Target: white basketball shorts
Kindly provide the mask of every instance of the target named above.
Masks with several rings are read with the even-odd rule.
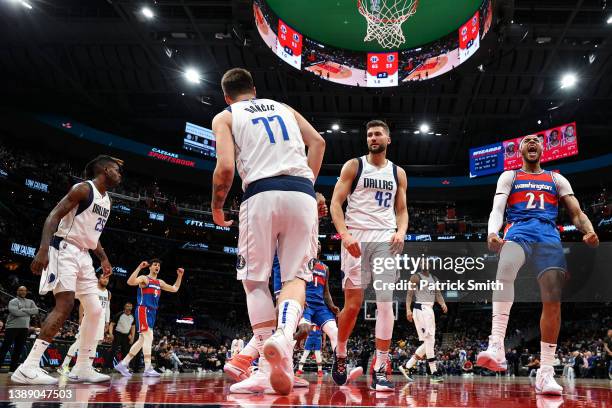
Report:
[[[435,315],[433,309],[433,307],[427,304],[422,303],[414,305],[416,306],[413,309],[413,320],[415,324],[416,329],[420,341],[425,341],[426,338],[430,336],[435,337]]]
[[[89,250],[80,248],[64,240],[59,243],[57,238],[53,238],[56,244],[49,247],[49,263],[42,273],[39,288],[39,292],[42,296],[52,290],[54,294],[62,292],[69,291],[75,292],[77,298],[81,295],[93,293],[98,293],[97,284],[98,283]]]
[[[298,277],[308,282],[312,280],[312,272],[309,264],[317,255],[318,222],[317,207],[311,182],[312,195],[299,191],[265,190],[250,196],[241,203],[239,221],[238,258],[236,267],[238,280],[269,281],[275,252],[276,250],[279,258],[282,282],[290,281]]]
[[[342,285],[344,289],[349,279],[355,287],[365,288],[372,280],[372,276],[375,258],[393,257],[391,250],[390,241],[395,231],[390,229],[378,230],[366,230],[350,229],[350,234],[359,242],[362,253],[360,257],[354,257],[341,245],[341,269],[343,273]],[[397,274],[397,270],[393,271],[386,271],[380,276],[388,276],[392,273]],[[374,244],[379,242],[381,245]]]

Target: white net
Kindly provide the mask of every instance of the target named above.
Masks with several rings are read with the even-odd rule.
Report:
[[[364,41],[376,41],[384,48],[394,48],[398,47],[406,41],[402,28],[402,24],[416,12],[419,0],[357,0],[359,12],[364,16],[367,22],[367,29]]]

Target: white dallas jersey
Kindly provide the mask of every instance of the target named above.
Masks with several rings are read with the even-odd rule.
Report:
[[[304,142],[295,116],[291,110],[281,103],[268,99],[254,99],[234,103],[228,109],[232,114],[232,132],[235,144],[237,169],[242,180],[243,189],[256,180],[283,175],[297,176],[307,178],[314,182],[314,174],[308,166]]]
[[[83,249],[96,249],[99,238],[104,228],[110,214],[111,204],[108,194],[102,195],[97,189],[92,181],[86,181],[91,188],[88,199],[80,204],[62,218],[55,235],[63,238],[67,241]]]
[[[425,304],[431,306],[435,303],[436,290],[430,289],[434,285],[437,280],[433,275],[426,276],[422,273],[418,273],[420,280],[419,285],[415,291],[415,303]],[[424,286],[422,290],[420,285],[425,284],[420,281],[427,281],[429,286]]]
[[[109,323],[110,319],[110,299],[109,292],[106,288],[102,289],[98,288],[98,296],[102,307],[105,312],[104,317],[104,321]]]
[[[350,194],[347,199],[346,224],[349,229],[372,230],[397,229],[396,217],[394,205],[398,182],[397,168],[391,161],[387,160],[387,164],[383,168],[378,168],[368,163],[367,156],[358,157],[359,169]]]

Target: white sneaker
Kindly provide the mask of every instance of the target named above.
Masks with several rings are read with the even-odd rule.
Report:
[[[505,357],[505,352],[503,339],[499,339],[493,336],[489,336],[489,344],[487,350],[480,352],[477,357],[476,364],[478,366],[483,367],[495,372],[506,371],[507,369],[507,363]]]
[[[50,376],[47,371],[39,367],[34,367],[21,364],[15,371],[11,376],[11,381],[15,383],[24,384],[49,385],[58,384],[58,379]]]
[[[270,366],[270,384],[275,391],[282,395],[287,395],[292,391],[294,382],[293,361],[293,346],[294,342],[287,339],[280,328],[264,343],[263,350],[265,358]]]
[[[270,384],[270,378],[268,370],[261,366],[265,364],[262,358],[259,359],[259,369],[246,379],[242,381],[232,384],[229,389],[230,393],[241,394],[255,394],[264,393],[269,394],[274,392]]]
[[[108,381],[110,380],[110,376],[100,373],[90,366],[79,368],[73,367],[73,368],[68,376],[69,382],[75,382],[96,383]]]
[[[544,366],[537,370],[535,386],[536,394],[561,395],[564,389],[555,381],[554,376],[554,368],[551,366]]]
[[[352,383],[353,382],[362,375],[363,375],[363,367],[362,369],[361,365],[350,370],[348,375],[346,384]]]
[[[304,388],[309,387],[310,383],[306,380],[297,376],[294,376],[294,388]]]

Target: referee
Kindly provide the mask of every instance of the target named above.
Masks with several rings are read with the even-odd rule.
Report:
[[[111,360],[116,357],[118,347],[121,352],[121,358],[125,357],[129,351],[130,346],[133,342],[135,337],[135,320],[132,314],[133,305],[128,301],[124,306],[123,311],[116,314],[111,321],[109,328],[112,338],[112,348],[111,355],[112,357],[110,362],[111,366],[115,363]]]

